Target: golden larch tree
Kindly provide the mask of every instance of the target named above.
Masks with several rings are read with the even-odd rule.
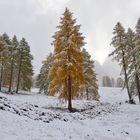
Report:
[[[52,95],[59,94],[59,98],[68,101],[68,108],[70,112],[73,111],[72,106],[72,99],[75,97],[79,96],[80,91],[83,86],[84,86],[85,82],[85,77],[83,72],[84,70],[84,58],[83,54],[81,50],[85,43],[84,38],[80,32],[80,25],[75,25],[76,21],[77,20],[72,18],[73,14],[66,8],[66,9],[61,19],[60,24],[57,28],[58,28],[58,30],[53,37],[54,40],[52,44],[54,47],[54,51],[52,59],[52,66],[50,69],[48,77],[50,83],[49,84],[49,90],[51,94]]]

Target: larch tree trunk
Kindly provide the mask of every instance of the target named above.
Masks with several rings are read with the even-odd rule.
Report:
[[[72,95],[71,90],[72,92],[71,88],[72,89],[71,76],[69,74],[68,79],[68,108],[71,113],[72,111]]]
[[[87,101],[89,99],[88,96],[89,92],[88,94],[88,87],[86,87],[86,89]]]

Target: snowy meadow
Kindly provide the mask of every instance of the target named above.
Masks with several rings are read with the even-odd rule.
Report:
[[[31,92],[31,93],[11,95],[0,93],[0,139],[3,140],[69,140],[67,139],[76,140],[139,140],[140,135],[139,131],[140,125],[140,111],[138,101],[136,105],[132,105],[125,102],[128,95],[127,95],[126,91],[119,88],[99,88],[100,97],[100,101],[74,100],[73,101],[73,106],[79,110],[79,112],[71,113],[67,110],[67,104],[58,100],[58,98],[49,96],[43,95],[38,94],[36,89]]]

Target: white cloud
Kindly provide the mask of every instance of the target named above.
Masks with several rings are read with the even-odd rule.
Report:
[[[42,13],[46,13],[50,10],[56,10],[54,11],[59,10],[70,0],[38,0],[39,3],[41,7],[42,11]]]

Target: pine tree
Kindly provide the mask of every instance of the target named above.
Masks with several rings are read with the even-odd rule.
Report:
[[[138,91],[139,102],[140,104],[140,80],[138,80],[139,77],[140,79],[140,17],[137,22],[136,29],[135,41],[136,49],[135,50],[136,54],[135,52],[136,58],[136,63],[135,63],[137,67],[136,69],[138,77],[137,75],[137,87]]]
[[[132,29],[129,28],[126,34],[126,41],[127,49],[128,61],[129,65],[128,70],[129,68],[128,74],[129,78],[130,90],[131,93],[136,94],[138,95],[140,91],[139,80],[138,72],[137,68],[136,57],[136,46],[134,41],[135,39],[135,34],[132,30]]]
[[[131,93],[130,92],[129,82],[128,79],[129,81],[128,76],[128,59],[126,54],[125,56],[126,46],[126,38],[125,31],[122,25],[118,22],[115,27],[114,30],[113,35],[114,33],[114,36],[111,43],[113,45],[114,49],[114,51],[108,56],[113,56],[115,60],[117,60],[122,68],[123,74],[124,74],[125,82],[125,83],[127,90],[129,98],[129,103],[134,103],[134,100]]]
[[[1,92],[3,78],[4,64],[5,48],[5,43],[2,36],[0,36],[0,67],[1,65],[0,74],[0,90]]]
[[[84,55],[84,73],[85,77],[86,85],[84,89],[86,89],[83,91],[87,94],[82,95],[85,97],[86,95],[87,100],[91,99],[92,101],[92,99],[97,100],[99,100],[98,88],[96,75],[94,69],[95,69],[94,62],[95,61],[91,60],[91,56],[90,55],[86,50],[87,49],[83,49],[83,51],[82,51]]]
[[[2,73],[3,86],[4,86],[8,87],[10,79],[10,57],[11,59],[10,50],[9,52],[11,45],[11,41],[9,37],[5,32],[2,36],[3,39],[5,43],[5,49],[3,55],[3,59],[4,57],[3,62],[3,75]]]
[[[17,60],[16,62],[17,58],[16,60],[17,53],[17,49],[19,44],[17,40],[17,38],[14,34],[12,41],[11,40],[11,45],[9,46],[10,58],[10,77],[9,88],[9,92],[11,92],[12,85],[13,81],[13,77],[16,64]]]
[[[49,94],[48,87],[49,83],[48,78],[48,74],[51,66],[51,62],[52,54],[51,52],[45,61],[43,61],[43,64],[40,71],[40,74],[38,76],[37,81],[40,91],[39,89],[39,93],[43,92],[48,95]]]
[[[30,48],[28,44],[25,39],[26,38],[21,38],[23,39],[19,42],[18,53],[18,69],[17,80],[17,84],[16,93],[18,93],[20,87],[23,90],[30,90],[31,86],[32,86],[32,82],[33,68],[32,63],[31,61],[33,60],[33,56],[30,53]]]
[[[81,51],[81,47],[85,44],[83,35],[79,31],[80,27],[79,25],[75,25],[76,21],[76,20],[72,18],[72,13],[67,9],[66,9],[63,15],[65,17],[61,18],[60,26],[56,27],[59,29],[55,34],[54,37],[53,35],[54,40],[52,44],[54,45],[54,54],[52,60],[52,66],[49,72],[49,74],[48,78],[50,83],[49,84],[49,90],[52,95],[54,95],[59,92],[60,96],[59,97],[68,101],[68,107],[69,111],[73,111],[72,106],[72,100],[73,98],[78,96],[81,89],[84,86],[85,82],[85,78],[83,72],[84,67],[83,64],[84,60],[83,55]]]

